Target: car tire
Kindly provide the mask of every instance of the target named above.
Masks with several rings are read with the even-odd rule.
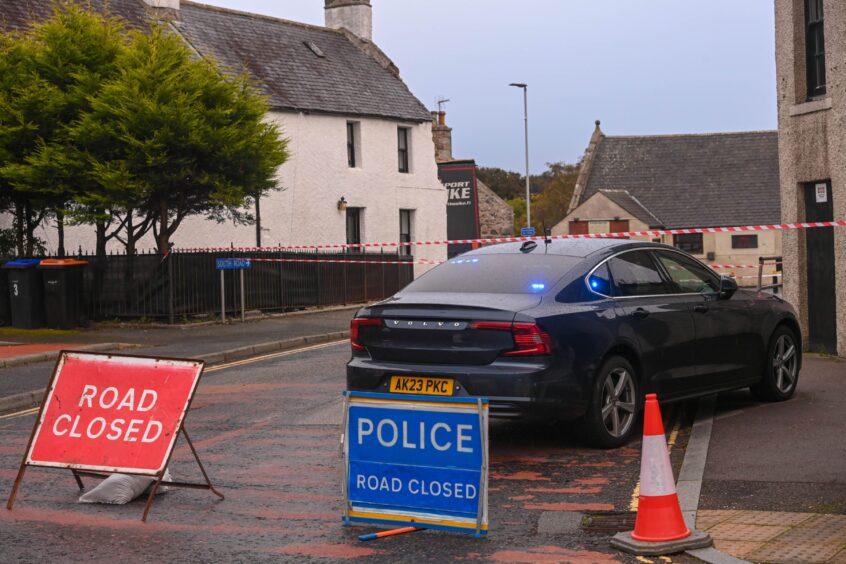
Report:
[[[636,430],[642,404],[637,375],[629,362],[624,357],[614,356],[607,359],[597,372],[588,409],[584,416],[576,422],[576,430],[579,440],[590,446],[609,449],[622,446],[629,442]]]
[[[767,356],[765,360],[763,375],[760,381],[751,387],[752,394],[760,400],[772,402],[783,401],[791,398],[795,392],[798,382],[801,350],[799,342],[794,331],[785,326],[780,326],[774,331],[767,348]]]

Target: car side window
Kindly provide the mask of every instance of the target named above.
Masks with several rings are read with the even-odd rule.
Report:
[[[662,278],[655,263],[647,251],[630,251],[617,256],[608,261],[609,268],[613,279],[614,297],[657,295],[669,293],[669,289]]]
[[[655,253],[680,293],[715,293],[720,291],[720,283],[718,278],[705,267],[683,255],[673,252],[659,251]]]
[[[597,267],[589,277],[588,282],[591,291],[597,294],[610,297],[614,294],[611,285],[610,276],[607,263],[604,263]]]

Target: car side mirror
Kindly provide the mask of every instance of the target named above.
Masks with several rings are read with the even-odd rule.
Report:
[[[730,299],[735,292],[737,291],[738,287],[737,283],[735,279],[727,275],[722,275],[720,281],[720,299]]]

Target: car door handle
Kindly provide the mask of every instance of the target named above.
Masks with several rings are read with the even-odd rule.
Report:
[[[632,312],[632,316],[640,319],[645,318],[649,315],[649,311],[646,310],[642,308],[638,308]]]
[[[700,313],[707,313],[709,310],[708,306],[703,304],[698,305],[694,306],[694,311]]]

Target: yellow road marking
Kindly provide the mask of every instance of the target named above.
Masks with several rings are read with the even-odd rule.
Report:
[[[672,449],[677,439],[680,429],[681,419],[680,415],[672,428],[669,438],[667,439],[668,453],[671,453]],[[639,504],[640,486],[640,481],[639,479],[632,493],[629,506],[629,511],[636,512]],[[671,413],[671,417],[677,416],[677,411],[675,410]]]
[[[38,407],[25,410],[4,415],[0,416],[0,420],[18,417],[31,414],[37,413],[40,408]]]
[[[213,366],[204,370],[205,373],[213,372],[230,368],[267,360],[288,356],[295,354],[329,347],[348,342],[348,339],[341,340],[309,346],[250,358],[223,364]]]

